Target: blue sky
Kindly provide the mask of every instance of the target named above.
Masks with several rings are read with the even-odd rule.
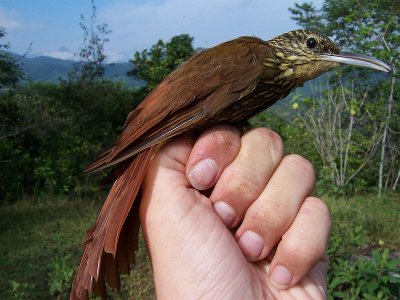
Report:
[[[134,51],[150,47],[160,38],[166,40],[177,34],[187,33],[195,38],[194,43],[195,47],[209,47],[230,39],[243,35],[254,35],[264,39],[268,39],[281,33],[298,28],[291,19],[287,8],[294,6],[295,2],[304,2],[300,0],[162,0],[96,0],[97,14],[98,23],[107,23],[112,33],[108,36],[110,40],[106,47],[106,52],[112,60],[125,59],[133,55]],[[32,48],[31,53],[49,53],[63,46],[76,53],[82,41],[82,32],[79,26],[80,15],[90,16],[90,0],[0,0],[0,26],[6,28],[7,36],[4,41],[9,42],[13,52],[24,53],[32,42]],[[314,0],[315,7],[320,7],[324,0]]]

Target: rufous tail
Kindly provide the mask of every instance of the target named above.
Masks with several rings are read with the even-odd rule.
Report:
[[[120,289],[120,278],[119,274],[129,274],[130,270],[130,265],[134,263],[135,252],[138,248],[139,214],[139,193],[140,187],[150,161],[156,151],[157,147],[153,146],[140,152],[132,159],[121,165],[117,166],[117,178],[104,204],[95,224],[87,233],[86,243],[78,271],[73,282],[70,298],[72,300],[78,299],[83,300],[88,299],[90,295],[95,294],[105,299],[107,298],[106,284],[113,288]]]

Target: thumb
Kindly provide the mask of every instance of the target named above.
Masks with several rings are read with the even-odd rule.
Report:
[[[141,216],[148,209],[149,201],[150,201],[159,209],[170,207],[175,205],[171,202],[178,198],[177,191],[184,192],[184,190],[190,186],[187,180],[185,173],[186,164],[193,146],[194,140],[188,136],[184,136],[173,140],[162,147],[154,157],[150,163],[142,184]],[[165,198],[171,198],[167,201],[164,201]],[[170,197],[174,194],[177,197]]]

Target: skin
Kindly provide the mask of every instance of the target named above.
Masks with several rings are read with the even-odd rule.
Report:
[[[325,253],[331,225],[331,217],[326,205],[319,199],[310,196],[315,184],[315,174],[310,162],[298,155],[284,155],[282,139],[273,131],[263,128],[253,129],[243,135],[233,127],[219,126],[207,130],[196,139],[190,136],[181,137],[165,145],[152,160],[143,184],[143,196],[140,211],[141,222],[153,266],[155,284],[158,299],[326,299],[326,286],[327,260]]]

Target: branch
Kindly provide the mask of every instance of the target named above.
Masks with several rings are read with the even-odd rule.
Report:
[[[25,131],[35,127],[37,126],[37,124],[33,124],[28,126],[27,126],[15,131],[4,135],[0,135],[0,139],[4,139],[10,137],[15,136]]]

